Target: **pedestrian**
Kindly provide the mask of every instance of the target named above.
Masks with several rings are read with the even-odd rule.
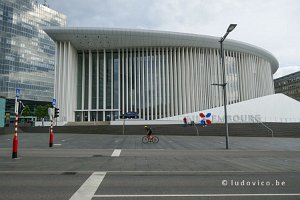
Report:
[[[191,119],[188,115],[187,120],[187,124],[191,125]]]
[[[187,118],[185,117],[183,118],[184,126],[185,128],[187,124]]]

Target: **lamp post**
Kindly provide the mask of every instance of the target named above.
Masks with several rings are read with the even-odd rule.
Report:
[[[219,84],[219,86],[222,86],[223,90],[223,97],[224,103],[223,101],[224,107],[224,117],[226,129],[226,149],[230,148],[229,147],[229,134],[227,118],[227,102],[226,85],[227,85],[226,80],[225,67],[225,63],[223,47],[223,43],[227,36],[237,25],[238,24],[230,24],[224,36],[222,37],[221,38],[219,42],[220,42],[220,52],[222,65],[223,73],[223,84]]]

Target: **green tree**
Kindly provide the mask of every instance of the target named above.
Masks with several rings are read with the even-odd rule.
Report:
[[[45,106],[40,105],[38,106],[37,107],[35,113],[36,117],[39,119],[41,119],[45,117],[46,115],[47,117],[47,113],[45,113]]]
[[[31,115],[31,111],[28,105],[26,105],[23,110],[21,114],[23,116],[30,116]]]
[[[37,107],[35,113],[35,115],[37,118],[42,120],[42,126],[44,126],[44,118],[48,116],[48,108],[52,106],[51,105],[47,105],[45,106],[40,105],[38,106]]]

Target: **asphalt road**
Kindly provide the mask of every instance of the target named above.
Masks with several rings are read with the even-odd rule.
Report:
[[[180,199],[265,199],[300,199],[300,138],[230,138],[230,150],[225,150],[224,137],[168,136],[160,136],[159,144],[143,144],[140,136],[135,136],[68,134],[56,134],[54,147],[48,148],[48,134],[19,134],[19,144],[18,159],[11,159],[12,135],[0,135],[0,200],[42,199],[92,200],[133,199],[151,200]]]

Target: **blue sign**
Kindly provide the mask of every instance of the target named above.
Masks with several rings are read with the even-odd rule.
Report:
[[[52,106],[56,106],[56,99],[53,99],[52,102]]]
[[[19,98],[20,96],[20,89],[18,88],[16,88],[16,97]]]

